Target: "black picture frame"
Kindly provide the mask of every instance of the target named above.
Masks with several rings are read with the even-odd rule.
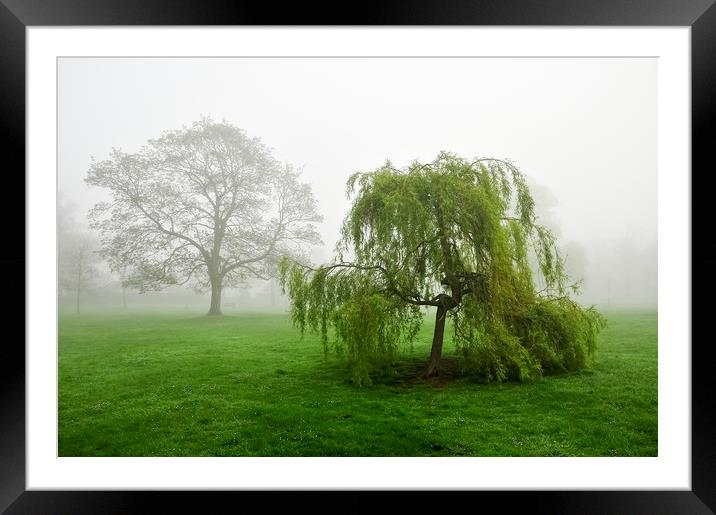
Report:
[[[692,236],[692,278],[692,332],[692,491],[599,491],[449,492],[450,501],[431,492],[394,492],[402,510],[434,504],[450,510],[464,504],[477,508],[498,502],[502,510],[526,505],[535,513],[712,513],[716,508],[716,430],[712,419],[716,410],[711,339],[695,329],[706,327],[710,308],[708,293],[715,290],[716,239],[710,236],[707,202],[696,202],[696,197],[710,194],[705,182],[713,168],[709,153],[716,139],[716,7],[713,0],[577,0],[447,1],[411,0],[356,3],[354,9],[339,9],[337,4],[288,3],[284,5],[236,0],[0,0],[0,103],[2,142],[6,158],[3,170],[8,191],[25,191],[25,29],[29,26],[150,25],[370,25],[691,26],[692,40]],[[10,514],[31,513],[110,513],[171,512],[178,508],[214,512],[237,512],[257,501],[270,508],[275,504],[290,504],[292,510],[368,511],[375,504],[384,504],[382,492],[288,492],[133,492],[25,491],[25,362],[24,335],[3,338],[0,383],[0,508]],[[0,203],[6,241],[0,259],[7,271],[6,292],[25,291],[18,269],[25,269],[25,226],[19,223],[19,213],[24,213],[24,195],[16,193]],[[26,306],[14,296],[3,311],[8,322],[19,324]],[[697,291],[705,294],[700,301]]]

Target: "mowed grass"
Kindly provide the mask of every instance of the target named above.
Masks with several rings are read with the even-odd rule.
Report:
[[[530,384],[480,384],[467,378],[438,384],[404,381],[385,382],[361,388],[347,383],[343,369],[332,357],[325,361],[318,339],[307,334],[303,341],[285,314],[258,314],[210,318],[195,314],[69,315],[59,318],[59,456],[657,456],[657,317],[654,311],[605,312],[610,325],[602,332],[596,366],[589,371],[550,377]],[[412,353],[406,352],[406,367],[428,357],[432,326],[428,321]],[[453,352],[448,340],[445,354]]]

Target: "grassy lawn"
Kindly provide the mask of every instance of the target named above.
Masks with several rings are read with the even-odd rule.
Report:
[[[229,315],[216,320],[196,314],[127,314],[65,315],[59,325],[59,456],[657,456],[657,317],[654,311],[605,312],[610,325],[601,334],[597,364],[592,370],[570,375],[550,377],[531,384],[486,385],[463,379],[436,385],[398,381],[360,388],[346,383],[341,368],[333,359],[324,360],[318,339],[308,334],[303,341],[284,314]],[[432,324],[427,323],[410,357],[428,359]],[[446,355],[454,349],[447,341]]]

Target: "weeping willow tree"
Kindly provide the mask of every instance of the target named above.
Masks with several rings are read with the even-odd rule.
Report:
[[[606,321],[594,308],[584,308],[569,296],[578,292],[579,283],[570,283],[553,233],[537,223],[532,196],[521,172],[509,162],[492,159],[468,160],[443,152],[429,165],[415,162],[405,169],[396,169],[389,163],[372,172],[352,174],[347,183],[347,195],[354,203],[343,224],[334,262],[315,268],[285,259],[281,267],[281,282],[290,299],[292,320],[299,328],[319,332],[326,352],[332,348],[345,359],[356,383],[369,383],[372,375],[392,366],[403,343],[411,345],[424,321],[426,307],[434,309],[435,317],[431,353],[424,371],[425,378],[439,374],[447,318],[451,319],[461,370],[483,377],[486,381],[529,380],[544,374],[575,370],[589,365],[595,350],[596,337]]]

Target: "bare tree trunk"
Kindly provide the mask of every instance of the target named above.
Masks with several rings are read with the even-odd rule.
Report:
[[[77,287],[76,302],[76,314],[80,314],[80,297],[82,280],[83,264],[83,249],[80,249],[78,264],[77,284],[76,289]]]
[[[127,285],[126,287],[127,271],[127,264],[125,263],[122,267],[120,274],[120,285],[122,289],[122,305],[125,310],[127,306],[126,301],[126,293]]]
[[[436,314],[436,319],[430,359],[426,370],[423,377],[430,377],[438,375],[444,336],[445,323],[446,319],[447,309],[442,306],[438,306]]]
[[[211,285],[211,299],[210,308],[207,315],[218,316],[222,315],[221,308],[221,293],[222,287],[221,282],[221,278],[213,275],[210,279]]]

